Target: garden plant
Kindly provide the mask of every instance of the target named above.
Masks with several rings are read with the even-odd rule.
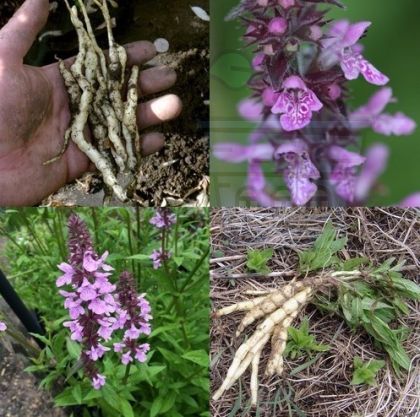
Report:
[[[43,347],[33,349],[23,346],[32,363],[25,369],[39,377],[40,386],[52,392],[56,406],[65,407],[69,415],[89,417],[104,416],[208,416],[209,379],[208,374],[208,214],[206,210],[184,209],[100,209],[54,210],[44,209],[5,210],[1,213],[0,235],[7,240],[3,256],[10,281],[27,306],[36,312],[45,330],[45,334],[31,334]],[[28,341],[11,323],[11,319],[2,316],[1,332],[11,338],[17,333],[16,343]]]

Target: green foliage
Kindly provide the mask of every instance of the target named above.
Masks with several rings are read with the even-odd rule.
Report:
[[[272,258],[273,254],[273,249],[264,249],[260,250],[248,250],[247,255],[247,261],[246,265],[249,270],[255,272],[259,273],[264,274],[271,272],[270,268],[267,265],[268,261]]]
[[[311,356],[315,352],[321,352],[328,351],[331,346],[323,344],[318,344],[314,336],[309,333],[309,320],[306,316],[302,321],[301,326],[297,328],[290,326],[288,330],[288,341],[286,346],[285,355],[293,359],[299,358],[304,355]]]
[[[299,252],[299,265],[300,271],[305,273],[310,271],[314,271],[328,267],[338,263],[339,261],[336,254],[344,248],[347,242],[347,238],[346,237],[338,239],[336,230],[334,228],[331,222],[327,222],[322,233],[316,240],[313,247],[305,251]]]
[[[59,393],[55,398],[56,405],[69,407],[84,406],[83,417],[91,417],[99,415],[95,410],[99,409],[102,417],[153,417],[208,416],[209,383],[208,368],[209,317],[208,258],[209,251],[208,232],[208,211],[196,209],[176,209],[177,223],[166,236],[166,247],[174,255],[160,270],[153,270],[150,253],[161,246],[160,232],[148,223],[155,211],[151,209],[126,209],[105,208],[101,209],[77,209],[77,214],[87,222],[98,252],[110,251],[108,260],[116,269],[115,278],[125,268],[135,273],[140,292],[145,291],[153,312],[152,332],[147,341],[151,346],[147,363],[124,366],[116,354],[108,352],[103,363],[107,384],[99,391],[93,389],[89,380],[84,375],[79,358],[80,346],[69,339],[70,333],[61,325],[68,318],[54,282],[59,275],[56,265],[67,259],[66,238],[66,223],[70,210],[33,209],[7,210],[0,215],[0,231],[7,239],[4,266],[15,288],[26,304],[39,311],[48,333],[43,340],[46,346],[27,370],[42,375],[41,386]]]
[[[372,265],[369,259],[362,257],[353,258],[343,261],[336,254],[346,246],[347,238],[337,239],[337,233],[331,223],[327,223],[322,233],[317,239],[313,247],[299,254],[300,266],[301,271],[306,273],[329,267],[334,271],[361,271],[361,277],[352,277],[348,280],[342,279],[337,291],[337,296],[330,300],[323,295],[317,295],[316,305],[324,311],[336,313],[343,317],[349,326],[353,329],[364,329],[372,338],[375,345],[386,352],[397,375],[401,374],[402,370],[408,370],[410,365],[410,359],[404,349],[402,343],[408,334],[408,328],[391,326],[400,315],[407,315],[409,311],[406,301],[407,299],[420,300],[420,287],[414,282],[404,278],[400,272],[404,262],[395,265],[395,258],[391,258],[378,266]]]
[[[352,379],[351,384],[354,385],[367,384],[372,386],[376,385],[376,376],[380,369],[381,369],[385,366],[385,362],[382,360],[371,360],[365,364],[361,358],[356,356],[354,359],[354,370]]]

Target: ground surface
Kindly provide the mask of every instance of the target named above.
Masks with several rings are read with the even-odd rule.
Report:
[[[177,94],[181,97],[184,107],[183,113],[178,119],[159,128],[166,135],[166,146],[159,154],[144,158],[140,168],[136,201],[143,206],[168,205],[193,205],[206,203],[209,168],[208,158],[209,150],[209,73],[209,23],[198,18],[191,10],[191,6],[198,6],[209,12],[209,0],[196,0],[192,3],[187,0],[120,0],[115,31],[116,40],[122,44],[139,40],[148,40],[153,41],[158,38],[166,38],[170,46],[169,52],[159,55],[150,65],[166,64],[175,69],[178,75],[178,83],[169,92]],[[51,15],[45,31],[63,30],[64,35],[57,37],[47,37],[35,44],[27,58],[27,63],[38,65],[54,62],[54,56],[67,57],[77,53],[74,33],[68,23],[67,14],[63,3],[59,2],[59,8]],[[42,203],[55,206],[68,205],[102,205],[101,180],[95,176],[88,175],[81,181],[77,181],[65,187]],[[0,6],[0,24],[7,20],[14,5],[22,3],[22,0],[8,0],[9,6]]]
[[[420,265],[420,211],[396,209],[340,209],[332,210],[310,209],[292,209],[286,210],[225,208],[212,210],[211,296],[214,310],[248,298],[244,291],[279,288],[297,272],[297,251],[310,247],[321,232],[326,221],[330,219],[342,236],[348,235],[347,251],[339,256],[347,257],[366,256],[377,264],[391,257],[406,261],[403,273],[406,278],[418,280]],[[310,304],[299,316],[294,325],[305,315],[309,316],[310,331],[316,338],[317,342],[330,345],[331,349],[310,361],[304,357],[293,361],[286,359],[283,377],[264,378],[263,373],[270,349],[264,350],[260,372],[259,403],[257,409],[250,409],[249,371],[218,401],[210,403],[213,417],[418,417],[420,398],[418,383],[420,376],[420,311],[418,303],[410,303],[411,314],[400,321],[401,325],[410,329],[411,334],[403,344],[412,361],[412,370],[399,380],[388,365],[378,375],[379,386],[351,386],[353,357],[358,355],[365,361],[372,359],[386,359],[384,353],[373,345],[369,337],[363,331],[352,333],[341,319],[335,315],[321,314]],[[234,354],[246,336],[251,334],[254,328],[248,330],[239,338],[234,338],[235,330],[244,314],[237,313],[218,319],[213,319],[211,329],[211,371],[212,393],[221,385]],[[247,249],[272,248],[275,252],[269,264],[272,271],[279,273],[290,272],[290,276],[264,277],[250,277],[245,265]]]

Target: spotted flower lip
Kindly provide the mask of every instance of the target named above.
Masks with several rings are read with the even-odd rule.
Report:
[[[365,157],[351,151],[351,147],[360,145],[362,129],[371,128],[374,132],[387,136],[409,135],[415,131],[416,122],[400,112],[390,114],[384,110],[388,104],[395,102],[391,88],[384,87],[390,80],[366,58],[362,41],[371,25],[369,21],[351,22],[345,19],[338,20],[328,17],[330,6],[344,6],[339,0],[241,0],[238,6],[227,16],[227,20],[240,18],[245,26],[244,42],[255,50],[251,65],[253,72],[248,84],[252,94],[238,104],[238,112],[242,118],[255,124],[255,128],[249,135],[248,144],[220,143],[214,147],[214,155],[220,160],[236,163],[248,162],[246,195],[254,202],[262,206],[282,206],[316,204],[347,205],[366,203],[388,160],[388,149],[384,145],[371,147]],[[349,81],[362,77],[370,84],[382,86],[365,105],[353,110],[349,102],[351,87]],[[289,192],[286,201],[272,177],[282,175]],[[161,254],[154,255],[157,268]]]
[[[277,114],[281,114],[280,120],[281,126],[285,131],[293,131],[301,129],[308,125],[311,121],[313,112],[316,112],[322,109],[323,105],[313,91],[308,88],[303,80],[297,76],[290,76],[284,80],[282,86],[283,90],[279,95],[277,101],[271,109],[272,113]]]
[[[357,43],[372,23],[367,21],[358,22],[353,24],[346,20],[340,20],[331,25],[329,32],[327,37],[321,41],[323,48],[319,58],[320,65],[327,69],[339,63],[346,79],[351,80],[357,79],[360,74],[370,83],[376,85],[384,85],[389,82],[389,78],[376,69],[370,62],[366,60],[362,54],[362,47]]]
[[[291,193],[293,203],[297,205],[305,205],[313,196],[317,190],[317,186],[310,180],[315,180],[320,178],[320,173],[309,157],[307,144],[302,140],[300,139],[295,139],[295,140],[287,142],[281,145],[275,150],[275,155],[277,159],[283,158],[287,164],[287,167],[284,171],[284,180]]]

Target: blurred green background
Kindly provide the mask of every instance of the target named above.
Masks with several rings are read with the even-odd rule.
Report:
[[[418,21],[420,14],[420,0],[344,0],[347,10],[335,8],[331,10],[330,16],[348,19],[352,21],[368,20],[373,22],[367,37],[363,40],[366,58],[392,79],[389,86],[393,88],[394,95],[399,101],[387,107],[388,112],[402,111],[415,120],[420,125],[420,28]],[[251,50],[243,48],[240,38],[244,30],[237,21],[225,22],[224,17],[239,0],[216,0],[211,2],[211,98],[211,144],[228,141],[247,143],[247,137],[253,125],[242,121],[237,112],[237,103],[248,95],[249,91],[245,85],[250,73]],[[380,185],[373,193],[368,205],[390,205],[398,203],[409,194],[420,190],[420,126],[413,136],[405,137],[384,137],[367,129],[362,132],[362,152],[373,142],[382,142],[390,146],[391,154],[387,170],[380,179]],[[247,201],[244,191],[246,164],[228,164],[213,157],[211,167],[212,188],[211,193],[213,205],[222,206],[245,205]],[[352,105],[357,106],[363,104],[378,89],[361,79],[351,82],[352,96]],[[282,182],[276,175],[268,174],[268,178],[277,186]],[[272,172],[273,166],[268,167],[267,173]]]

